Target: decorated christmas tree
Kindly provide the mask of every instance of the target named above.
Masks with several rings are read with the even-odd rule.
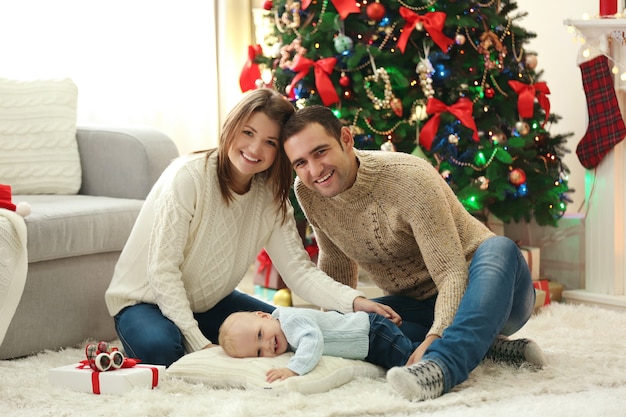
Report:
[[[429,159],[449,184],[468,211],[484,221],[490,213],[505,222],[535,219],[538,224],[556,226],[568,203],[568,169],[563,163],[567,134],[550,134],[549,129],[559,118],[550,112],[549,89],[537,68],[537,55],[524,47],[536,35],[517,25],[526,13],[518,12],[516,2],[506,0],[402,0],[398,1],[310,0],[269,0],[264,3],[264,18],[271,28],[262,45],[249,46],[249,60],[241,74],[242,91],[268,85],[281,92],[299,108],[315,104],[327,105],[352,130],[358,148],[407,152]]]

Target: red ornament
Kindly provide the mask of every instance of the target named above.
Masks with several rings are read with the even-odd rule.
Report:
[[[340,85],[345,88],[349,86],[351,83],[351,82],[350,78],[346,75],[345,74],[340,77],[339,82]]]
[[[490,99],[494,97],[495,93],[495,91],[493,88],[489,87],[487,89],[486,87],[484,94],[485,92],[485,97]]]
[[[367,16],[371,19],[376,21],[380,20],[385,16],[386,12],[386,10],[384,6],[378,2],[376,2],[369,5],[368,5],[366,10]]]
[[[272,9],[273,5],[273,4],[272,0],[266,0],[263,4],[263,8],[268,11]]]
[[[396,97],[395,97],[391,100],[390,104],[393,111],[398,117],[402,117],[403,112],[403,108],[401,100]]]
[[[526,174],[523,170],[519,168],[514,168],[509,174],[509,180],[513,185],[518,186],[526,182]]]

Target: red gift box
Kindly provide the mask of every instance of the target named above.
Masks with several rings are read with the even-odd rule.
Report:
[[[49,370],[49,380],[52,385],[67,387],[77,391],[98,394],[124,394],[136,388],[140,388],[147,389],[156,387],[162,374],[165,372],[165,366],[157,365],[139,364],[132,367],[115,369],[103,372],[95,371],[82,363],[53,368]]]

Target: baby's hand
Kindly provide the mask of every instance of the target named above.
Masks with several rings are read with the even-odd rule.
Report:
[[[287,368],[274,368],[269,370],[266,374],[266,379],[269,383],[279,380],[283,380],[290,377],[299,375]]]

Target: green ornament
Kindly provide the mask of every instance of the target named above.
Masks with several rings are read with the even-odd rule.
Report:
[[[344,53],[344,52],[352,50],[353,46],[353,41],[350,37],[343,35],[338,35],[334,40],[334,46],[337,52],[340,53]]]

